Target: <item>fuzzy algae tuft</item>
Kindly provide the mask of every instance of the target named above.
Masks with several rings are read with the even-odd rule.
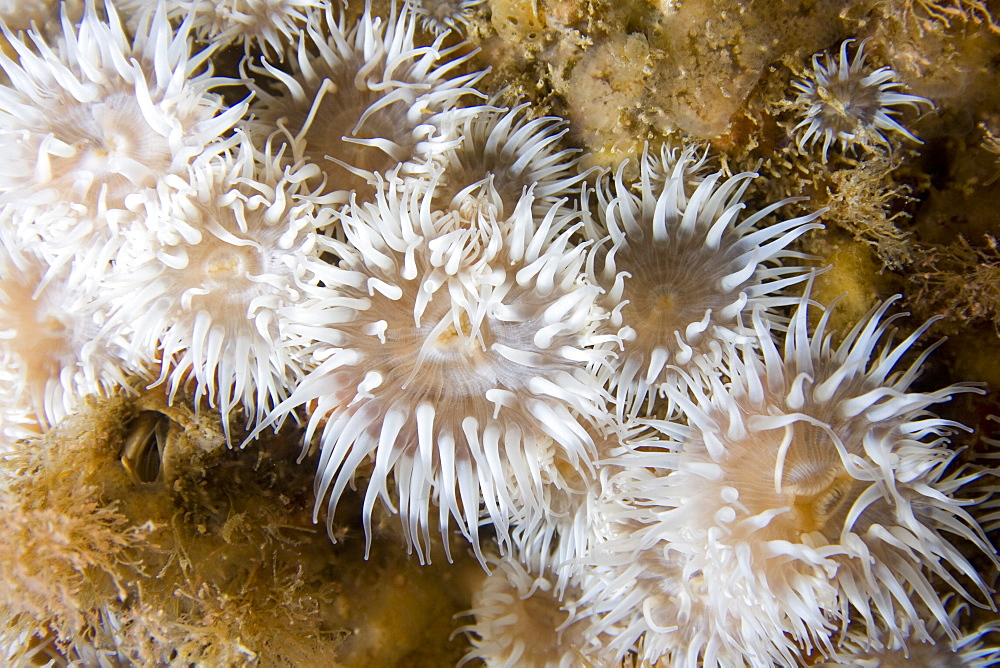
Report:
[[[471,606],[463,586],[441,586],[460,579],[465,569],[443,565],[422,568],[409,559],[386,527],[380,529],[385,545],[364,565],[349,515],[361,509],[344,507],[343,543],[331,547],[325,532],[310,522],[311,468],[296,464],[297,447],[287,439],[267,439],[243,452],[228,450],[217,418],[207,411],[196,416],[179,401],[171,407],[154,391],[135,398],[117,397],[90,401],[87,410],[64,421],[43,437],[21,442],[0,463],[0,504],[7,526],[0,539],[0,618],[7,663],[18,665],[47,660],[120,665],[235,665],[260,662],[267,665],[440,665],[454,662],[464,653],[460,643],[449,643],[453,615]],[[123,453],[146,460],[145,476]],[[136,446],[136,429],[147,435],[144,445]]]

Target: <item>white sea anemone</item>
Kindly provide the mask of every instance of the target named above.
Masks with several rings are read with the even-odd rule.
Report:
[[[967,668],[988,668],[1000,664],[1000,621],[988,622],[971,631],[961,630],[957,636],[952,629],[964,629],[964,617],[969,615],[968,603],[953,600],[955,595],[948,594],[942,603],[949,609],[950,628],[943,627],[934,619],[929,620],[926,629],[929,638],[890,648],[884,646],[874,649],[870,648],[870,634],[848,627],[848,633],[838,648],[836,655],[831,661],[817,664],[817,668],[827,668],[848,665],[858,668],[905,668],[909,666],[934,667],[959,666]],[[994,642],[989,646],[984,639],[991,635]]]
[[[791,319],[782,357],[759,310],[753,318],[762,360],[750,346],[731,358],[723,374],[666,391],[683,412],[689,424],[655,423],[673,442],[624,455],[616,462],[626,470],[612,478],[601,510],[608,523],[603,543],[592,552],[593,583],[586,595],[587,613],[596,616],[593,632],[610,634],[620,654],[640,644],[642,656],[651,662],[667,655],[677,665],[792,665],[803,651],[834,652],[829,634],[855,611],[871,631],[897,640],[929,638],[911,595],[952,635],[955,627],[930,581],[932,575],[967,597],[966,582],[986,593],[984,578],[951,541],[953,537],[997,560],[982,531],[964,507],[975,502],[954,495],[977,475],[947,470],[955,455],[943,435],[959,425],[927,413],[928,406],[979,388],[957,385],[930,392],[908,392],[932,346],[901,372],[894,368],[929,326],[929,322],[899,344],[892,341],[893,317],[881,322],[891,303],[878,306],[835,347],[824,316],[810,340],[805,298]]]
[[[513,506],[520,509],[520,513],[514,520],[510,535],[518,557],[523,562],[536,564],[538,574],[545,574],[551,569],[558,577],[558,587],[561,591],[573,574],[572,569],[563,566],[587,553],[590,534],[590,509],[599,492],[598,470],[594,468],[574,466],[569,458],[563,456],[560,448],[550,440],[539,442],[537,467],[541,486],[537,489],[529,489],[527,501],[521,498],[524,493],[512,474],[509,487]],[[610,439],[598,429],[590,429],[598,460]],[[533,502],[536,494],[542,503]]]
[[[919,112],[922,105],[933,109],[933,102],[923,97],[899,92],[905,85],[894,80],[897,75],[890,67],[885,66],[865,74],[865,40],[859,44],[853,60],[849,59],[848,48],[857,40],[847,39],[841,45],[839,59],[825,52],[812,56],[812,71],[805,79],[797,80],[792,85],[799,95],[794,104],[803,110],[803,118],[792,130],[798,134],[797,145],[801,152],[807,143],[814,146],[821,137],[823,141],[823,161],[827,161],[828,149],[837,140],[844,151],[853,144],[868,147],[875,145],[890,146],[886,133],[895,133],[919,143],[918,139],[895,119],[901,112],[893,107],[910,107]]]
[[[80,268],[52,266],[31,249],[38,243],[20,243],[0,224],[0,377],[4,386],[0,396],[0,421],[8,437],[20,438],[32,432],[43,432],[75,410],[82,396],[97,393],[106,394],[116,387],[126,386],[125,367],[116,342],[100,334],[102,315],[97,306],[98,289],[84,262]]]
[[[700,147],[694,144],[664,142],[658,151],[650,150],[648,143],[644,148],[639,165],[641,180],[648,181],[648,187],[655,193],[662,192],[674,176],[681,158],[687,161],[683,168],[685,195],[690,198],[697,186],[714,173],[712,166],[714,161],[709,146]],[[635,189],[637,184],[631,184]]]
[[[439,114],[455,106],[464,95],[478,94],[472,87],[482,74],[450,75],[468,56],[454,57],[463,44],[443,49],[441,36],[431,46],[417,47],[414,42],[415,19],[412,11],[393,12],[387,21],[372,15],[370,6],[352,27],[342,12],[338,20],[329,6],[319,20],[310,22],[286,58],[291,71],[286,72],[264,60],[261,66],[249,66],[254,73],[273,78],[273,86],[251,85],[257,96],[253,109],[258,120],[251,125],[259,136],[277,135],[291,144],[293,159],[313,161],[323,168],[331,201],[346,202],[352,189],[367,197],[378,174],[383,179],[401,163],[422,164],[437,152],[457,143],[457,137],[443,135]]]
[[[229,152],[191,168],[187,180],[174,179],[146,204],[145,224],[129,230],[128,241],[117,256],[115,270],[108,279],[109,290],[114,290],[112,322],[129,341],[130,356],[137,366],[151,367],[160,364],[160,382],[167,382],[171,398],[183,385],[193,385],[195,403],[203,396],[219,408],[228,439],[230,414],[242,404],[249,426],[260,421],[263,414],[287,396],[287,390],[303,373],[286,344],[279,310],[302,298],[301,280],[307,259],[315,254],[314,231],[331,220],[331,212],[318,209],[306,196],[304,182],[319,170],[313,165],[281,168],[281,156],[257,155],[245,139],[234,154]]]
[[[484,4],[485,0],[407,0],[407,3],[418,17],[422,28],[427,31],[439,35],[452,30],[467,30],[478,8]]]
[[[432,498],[438,507],[438,526],[446,539],[452,517],[480,555],[478,531],[481,504],[495,527],[502,546],[508,542],[508,520],[521,514],[507,490],[512,479],[519,486],[518,503],[544,504],[538,462],[541,448],[556,447],[572,467],[590,467],[594,445],[584,423],[604,420],[604,395],[587,368],[605,357],[593,348],[602,313],[594,304],[600,290],[581,275],[589,249],[569,243],[578,225],[566,228],[565,211],[556,204],[542,219],[532,216],[533,198],[529,190],[507,222],[481,219],[474,225],[431,207],[432,194],[418,183],[415,187],[380,189],[374,203],[353,204],[341,214],[346,243],[325,239],[324,246],[341,259],[338,267],[313,263],[321,285],[306,304],[287,310],[293,336],[299,336],[317,365],[289,398],[267,418],[268,424],[304,404],[311,409],[305,443],[320,430],[321,455],[316,485],[317,509],[328,495],[328,522],[357,468],[370,458],[375,465],[364,499],[364,522],[369,541],[372,507],[378,498],[400,515],[406,537],[422,561],[429,556],[429,515]],[[394,477],[396,494],[390,494],[389,475]]]
[[[182,20],[191,15],[191,29],[200,41],[210,41],[217,46],[224,47],[233,44],[243,44],[247,51],[256,43],[277,53],[281,53],[289,43],[293,43],[303,24],[307,22],[310,10],[326,6],[330,2],[322,0],[120,0],[115,3],[123,13],[130,12],[139,18],[145,12],[155,12],[160,5],[165,5],[167,18],[171,20]]]
[[[577,580],[581,573],[580,564],[585,563],[595,532],[594,507],[600,496],[602,482],[619,470],[615,463],[624,451],[642,447],[650,437],[648,427],[636,421],[627,421],[624,425],[612,420],[602,425],[586,425],[595,445],[596,468],[592,469],[576,467],[551,444],[539,449],[538,468],[543,484],[539,491],[543,504],[519,502],[521,492],[516,480],[511,480],[509,486],[514,505],[523,510],[511,530],[512,543],[521,562],[533,564],[538,575],[544,575],[551,571],[556,580],[557,592],[565,591],[569,583]]]
[[[742,314],[760,306],[767,309],[795,302],[795,298],[782,295],[782,290],[807,278],[809,270],[800,263],[804,255],[785,249],[797,236],[822,226],[814,221],[820,212],[762,225],[777,209],[797,199],[787,199],[765,207],[739,220],[744,192],[756,174],[743,172],[724,180],[721,172],[704,177],[699,173],[705,159],[689,148],[676,159],[665,182],[655,177],[654,162],[644,158],[635,193],[623,180],[624,165],[597,187],[597,217],[588,224],[587,236],[595,240],[610,237],[603,250],[603,266],[595,268],[595,279],[607,292],[604,303],[613,314],[612,323],[623,328],[624,348],[608,381],[612,388],[616,387],[619,415],[655,398],[657,388],[676,376],[668,365],[688,368],[718,364],[724,344],[745,340],[749,331],[741,323]],[[793,260],[787,267],[780,263]]]
[[[107,21],[102,20],[91,3],[77,28],[63,13],[63,34],[52,47],[33,29],[20,38],[3,29],[18,61],[0,53],[0,65],[11,82],[0,89],[0,150],[5,158],[0,170],[0,204],[37,211],[37,226],[44,241],[61,236],[67,214],[85,225],[94,224],[99,232],[106,219],[114,226],[113,216],[122,214],[130,197],[142,200],[144,190],[155,187],[165,175],[183,173],[188,164],[234,125],[246,107],[242,104],[226,110],[220,96],[208,91],[228,81],[213,76],[207,61],[213,47],[192,55],[187,21],[174,33],[161,9],[150,16],[131,39],[124,30],[112,5],[106,3]],[[43,210],[54,205],[71,209],[46,218]],[[42,223],[48,219],[58,220],[61,230],[49,231]]]
[[[460,139],[460,145],[448,148],[437,159],[442,173],[437,176],[436,198],[440,205],[460,212],[467,218],[475,217],[475,210],[484,204],[494,206],[500,219],[512,213],[525,188],[534,187],[536,213],[543,215],[559,199],[572,195],[572,189],[588,175],[577,170],[578,150],[561,147],[559,142],[568,130],[565,121],[555,116],[532,118],[526,113],[530,103],[522,103],[510,109],[499,109],[487,106],[480,107],[474,114],[463,113],[455,133]],[[488,181],[493,189],[484,187]]]
[[[489,558],[489,563],[494,569],[473,594],[473,608],[466,615],[473,616],[475,621],[457,630],[466,634],[472,647],[459,663],[460,667],[477,658],[491,668],[513,668],[519,666],[531,668],[567,668],[584,665],[592,665],[584,655],[585,647],[582,624],[565,625],[569,617],[568,609],[572,607],[572,594],[564,602],[551,580],[541,575],[537,566],[526,567],[509,557],[502,559]]]

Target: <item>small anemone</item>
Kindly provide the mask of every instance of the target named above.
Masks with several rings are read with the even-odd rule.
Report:
[[[807,142],[812,146],[823,139],[823,162],[827,160],[829,148],[837,140],[844,151],[851,146],[891,145],[885,133],[895,133],[915,142],[921,142],[894,118],[901,112],[896,107],[910,107],[919,112],[922,105],[933,108],[934,103],[924,97],[898,92],[905,85],[894,80],[897,75],[889,66],[883,66],[870,73],[865,73],[865,39],[858,47],[853,60],[849,59],[848,48],[857,40],[847,39],[841,45],[839,59],[825,52],[812,56],[812,71],[806,78],[793,82],[793,87],[799,95],[794,104],[803,110],[802,120],[792,129],[798,136],[796,142],[799,150],[804,152]]]
[[[104,315],[97,305],[98,288],[84,261],[77,267],[51,265],[33,250],[37,243],[19,243],[0,225],[0,375],[3,385],[0,395],[0,424],[9,435],[19,438],[34,432],[43,432],[76,410],[81,397],[90,394],[107,394],[117,387],[129,387],[125,375],[126,366],[116,341],[102,334],[101,325]]]
[[[620,326],[625,346],[607,383],[617,390],[618,412],[637,411],[645,401],[653,402],[657,389],[677,376],[670,365],[688,368],[718,364],[724,344],[746,340],[749,330],[741,324],[741,315],[759,306],[769,309],[796,302],[796,298],[782,295],[782,290],[806,279],[810,270],[800,263],[804,255],[786,249],[799,235],[822,226],[814,221],[821,211],[763,226],[762,222],[781,207],[803,198],[790,198],[767,206],[739,220],[745,191],[756,173],[741,173],[724,180],[722,172],[702,176],[703,161],[691,147],[673,159],[673,165],[658,165],[646,155],[641,164],[641,179],[633,189],[624,182],[624,165],[597,186],[597,217],[588,221],[588,238],[604,241],[594,278],[607,292],[603,302],[615,325]],[[782,265],[782,260],[795,260],[789,266]]]
[[[321,0],[118,0],[115,5],[124,13],[131,13],[140,20],[145,12],[155,12],[158,6],[165,5],[167,18],[172,21],[183,20],[190,15],[192,31],[199,40],[211,42],[221,48],[234,44],[243,44],[247,52],[258,42],[263,48],[269,48],[276,53],[281,53],[288,44],[294,41],[302,25],[307,22],[310,10],[322,8],[330,3]]]
[[[486,0],[407,0],[407,4],[418,18],[421,26],[426,31],[440,35],[452,30],[463,31],[467,30],[475,16],[476,10],[484,4]]]
[[[537,492],[543,500],[542,504],[517,501],[522,493],[517,480],[512,478],[509,483],[512,499],[522,511],[511,531],[512,543],[521,562],[536,564],[538,574],[543,575],[550,570],[557,579],[557,591],[564,591],[570,582],[574,582],[579,574],[579,567],[590,548],[594,532],[592,512],[594,503],[600,494],[601,479],[613,470],[613,465],[602,463],[594,470],[574,466],[553,443],[539,449],[538,467],[543,487]],[[610,420],[607,424],[586,426],[595,446],[596,461],[603,462],[642,441],[636,438],[646,427],[633,422],[622,425]]]
[[[985,622],[973,630],[968,630],[965,618],[969,616],[969,605],[950,594],[941,602],[948,611],[950,626],[944,627],[935,619],[931,618],[927,623],[926,636],[900,644],[897,640],[891,647],[881,643],[873,649],[870,634],[851,626],[832,660],[816,664],[817,668],[830,668],[848,665],[857,668],[905,668],[909,666],[925,666],[930,667],[961,666],[965,668],[988,668],[1000,664],[1000,621]],[[953,629],[963,629],[956,634]],[[988,636],[993,642],[988,644]]]
[[[576,592],[568,595],[560,595],[552,580],[541,575],[537,565],[530,562],[526,567],[509,556],[503,559],[489,558],[488,563],[494,569],[474,592],[472,598],[473,608],[464,615],[474,617],[474,622],[459,628],[455,633],[465,633],[471,646],[460,662],[459,667],[477,659],[489,666],[512,668],[519,666],[534,668],[567,668],[584,665],[606,665],[594,662],[594,656],[586,656],[582,623],[566,625]]]
[[[463,96],[479,93],[472,87],[483,74],[451,75],[469,56],[456,56],[465,45],[443,48],[443,35],[430,46],[418,47],[414,43],[415,18],[407,8],[397,15],[395,5],[389,20],[372,15],[370,8],[350,27],[343,11],[338,19],[330,6],[301,32],[296,49],[291,47],[286,55],[290,71],[281,70],[263,59],[261,66],[249,65],[254,73],[273,79],[273,86],[250,85],[258,98],[252,109],[258,120],[250,125],[256,134],[267,137],[276,135],[290,144],[293,160],[308,160],[322,166],[329,202],[347,202],[351,190],[370,198],[377,174],[382,180],[402,162],[417,172],[435,154],[458,141],[441,129],[441,113],[454,107]]]
[[[323,238],[323,246],[340,259],[339,265],[312,263],[320,284],[305,303],[286,310],[291,332],[317,364],[289,398],[267,418],[268,424],[304,404],[311,408],[305,444],[319,431],[321,455],[316,485],[317,506],[328,495],[328,521],[359,466],[371,458],[375,464],[364,502],[364,521],[369,543],[372,508],[378,498],[400,515],[407,541],[421,560],[428,558],[431,502],[437,503],[439,529],[446,538],[452,518],[481,556],[478,530],[481,505],[495,527],[502,548],[509,543],[509,520],[523,514],[519,504],[541,504],[540,449],[555,447],[572,467],[592,467],[594,444],[584,425],[603,418],[605,395],[586,368],[605,358],[594,346],[602,313],[594,304],[600,290],[582,277],[589,248],[570,243],[579,225],[567,225],[562,208],[554,205],[543,219],[532,216],[532,192],[526,193],[508,221],[480,220],[472,226],[452,212],[435,211],[430,205],[433,194],[421,185],[391,186],[371,203],[353,203],[340,214],[346,242]],[[508,487],[513,478],[520,489],[516,506]],[[391,499],[389,476],[393,475],[396,500]]]

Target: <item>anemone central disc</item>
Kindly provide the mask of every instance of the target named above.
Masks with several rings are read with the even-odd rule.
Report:
[[[793,506],[797,523],[800,529],[805,533],[816,531],[825,531],[827,525],[850,497],[850,492],[856,480],[844,471],[835,474],[831,473],[826,479],[826,484],[815,490],[796,489],[788,490],[794,493]]]
[[[434,338],[433,343],[436,349],[442,352],[450,351],[455,352],[464,351],[472,346],[473,342],[471,322],[467,313],[463,312],[459,315],[457,325],[453,320]]]
[[[243,276],[248,272],[253,263],[250,249],[239,248],[231,250],[227,249],[218,250],[210,255],[206,260],[205,265],[206,276],[211,280],[218,282],[226,281]]]
[[[46,317],[39,323],[45,335],[52,338],[59,338],[63,336],[67,333],[68,329],[63,321],[56,317],[51,315]]]

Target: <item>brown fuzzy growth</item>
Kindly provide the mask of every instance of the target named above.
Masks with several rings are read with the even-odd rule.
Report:
[[[910,299],[922,312],[946,315],[952,327],[962,327],[970,323],[990,322],[1000,336],[1000,249],[995,238],[987,235],[984,239],[985,246],[971,245],[962,235],[953,243],[928,249],[909,278],[917,289]]]
[[[249,452],[227,450],[217,419],[208,411],[197,417],[186,407],[168,406],[160,395],[147,394],[137,399],[114,398],[92,402],[88,410],[63,422],[43,438],[23,441],[0,464],[6,483],[0,491],[0,509],[8,524],[0,539],[0,643],[17,653],[12,661],[55,660],[56,665],[97,659],[145,665],[241,665],[263,661],[270,665],[382,664],[407,658],[426,665],[453,663],[462,650],[446,643],[452,615],[470,603],[438,591],[441,574],[420,571],[391,549],[367,563],[360,560],[357,541],[348,540],[337,549],[311,523],[307,512],[313,467],[295,465],[296,440],[274,437]],[[426,619],[401,633],[386,610],[396,608],[401,615]]]
[[[911,263],[913,250],[907,239],[909,233],[900,227],[899,223],[904,221],[910,216],[904,211],[894,210],[895,203],[901,199],[909,199],[909,188],[895,182],[892,174],[899,161],[889,157],[879,156],[860,163],[855,168],[838,170],[830,175],[831,184],[827,190],[829,198],[825,204],[831,208],[823,217],[852,234],[855,240],[869,245],[886,268],[898,269]]]

